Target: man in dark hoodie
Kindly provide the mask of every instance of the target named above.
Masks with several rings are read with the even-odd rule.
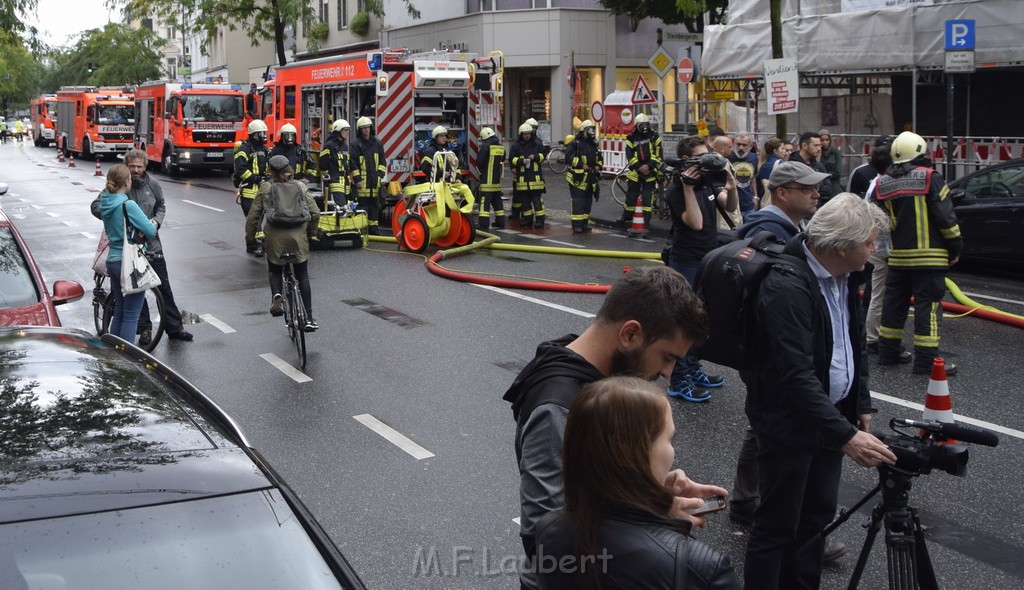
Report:
[[[538,588],[537,579],[530,566],[535,555],[535,527],[541,516],[564,506],[562,479],[562,442],[569,408],[574,398],[585,385],[611,375],[632,375],[651,380],[669,376],[677,359],[686,354],[690,347],[704,340],[709,330],[706,310],[682,275],[666,267],[642,267],[629,272],[612,286],[592,324],[580,336],[570,335],[540,344],[534,359],[520,373],[504,396],[511,404],[517,428],[515,449],[520,472],[521,534],[528,563],[520,575],[522,588]],[[728,495],[724,488],[693,483],[679,470],[675,470],[668,483],[687,506],[698,507],[704,495]],[[704,521],[694,519],[699,526]]]

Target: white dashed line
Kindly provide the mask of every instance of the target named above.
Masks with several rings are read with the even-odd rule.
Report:
[[[522,233],[518,231],[513,229],[496,229],[495,231],[498,233],[510,234],[511,235]]]
[[[560,305],[504,289],[488,285],[473,284],[478,287],[489,290],[526,301],[587,318],[594,318],[595,314]]]
[[[65,220],[61,222],[69,227],[74,227],[78,225],[77,223]]]
[[[100,236],[91,233],[89,232],[81,232],[79,233],[88,239],[93,240],[98,240]]]
[[[972,298],[983,299],[1024,306],[1024,301],[1015,300],[992,296],[975,293],[964,291],[964,295]]]
[[[586,246],[578,244],[570,243],[552,239],[545,239],[545,241],[566,246],[585,249]]]
[[[200,203],[185,199],[183,199],[182,202],[190,204],[196,206],[212,210],[218,212],[223,212],[225,210],[214,207]]]
[[[203,314],[199,316],[207,323],[215,327],[221,331],[226,334],[230,333],[234,333],[237,331],[230,326],[216,318],[210,314]]]
[[[54,212],[49,211],[45,213],[47,215],[55,218],[60,216],[59,214]]]
[[[956,421],[977,426],[1020,439],[1024,439],[1024,432],[984,421],[971,418],[956,414],[954,417]],[[898,405],[917,411],[923,411],[924,407],[922,404],[911,402],[895,397],[873,391],[870,391],[872,398]]]
[[[385,424],[370,414],[363,414],[352,417],[402,450],[418,460],[436,456],[435,455],[389,426]]]
[[[512,519],[513,522],[518,525],[521,526],[521,517],[517,517]]]
[[[259,356],[286,375],[298,383],[312,382],[312,378],[298,370],[272,353],[264,353]]]
[[[44,207],[40,205],[34,204],[30,206],[37,210],[42,210]]]

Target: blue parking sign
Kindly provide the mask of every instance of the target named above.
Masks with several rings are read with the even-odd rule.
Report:
[[[947,20],[945,23],[945,50],[973,50],[975,47],[975,20]]]

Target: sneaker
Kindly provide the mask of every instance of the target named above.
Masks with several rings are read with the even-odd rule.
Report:
[[[317,323],[314,319],[310,317],[306,321],[305,325],[303,329],[306,332],[312,332],[316,331],[319,327]]]
[[[830,538],[826,538],[826,545],[824,550],[823,563],[831,563],[835,561],[840,557],[845,554],[846,550],[845,544],[839,541],[834,540]]]
[[[173,340],[186,341],[193,341],[193,335],[183,329],[183,330],[176,332],[168,333],[168,338]]]
[[[152,340],[152,333],[151,329],[147,328],[142,330],[139,335],[138,345],[143,347],[151,344]]]
[[[690,379],[696,386],[706,388],[718,388],[723,386],[725,382],[725,378],[718,375],[709,375],[699,368],[690,373]]]
[[[270,312],[273,317],[277,317],[282,316],[284,312],[283,305],[283,298],[281,294],[274,294],[271,309],[270,307]]]
[[[712,395],[707,390],[695,387],[691,382],[683,382],[675,385],[671,385],[668,389],[668,396],[681,398],[692,403],[701,403],[710,401]]]

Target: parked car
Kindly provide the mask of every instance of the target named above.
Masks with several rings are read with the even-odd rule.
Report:
[[[4,211],[0,209],[0,325],[36,325],[61,326],[55,306],[76,301],[84,296],[83,287],[77,282],[66,280],[55,280],[52,297],[47,290],[42,276],[23,239]],[[7,185],[0,183],[0,195],[7,193]]]
[[[954,203],[964,241],[963,258],[1000,263],[1024,268],[1024,157],[986,167],[949,183],[950,195]]]
[[[0,327],[0,588],[127,588],[310,589],[365,588],[355,572],[307,508],[218,406],[169,367],[139,349],[109,334],[101,338],[80,330],[49,327]]]

